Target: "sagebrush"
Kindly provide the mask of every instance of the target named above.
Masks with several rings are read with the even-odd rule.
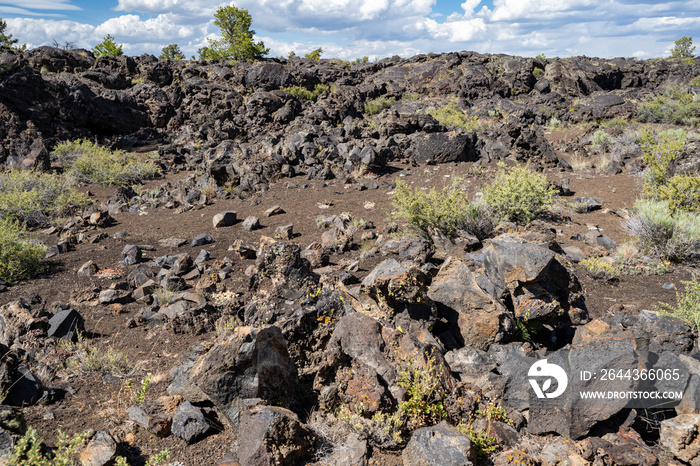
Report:
[[[640,250],[656,258],[679,261],[684,259],[690,254],[692,250],[700,245],[700,219],[695,213],[679,210],[673,213],[668,201],[658,201],[647,199],[641,199],[636,202],[634,211],[624,225],[628,232],[633,236],[637,237]]]
[[[322,93],[328,91],[329,89],[328,85],[316,84],[312,90],[300,86],[282,87],[281,90],[297,97],[303,99],[311,101],[315,101]]]
[[[454,103],[450,103],[442,107],[428,110],[428,113],[432,116],[442,125],[448,127],[458,127],[466,131],[475,131],[482,128],[482,123],[479,121],[477,116],[469,116]]]
[[[641,122],[664,123],[682,125],[696,125],[700,120],[700,98],[696,95],[688,91],[676,86],[655,97],[650,101],[638,105],[636,116]]]
[[[90,432],[75,433],[72,437],[59,430],[55,448],[50,449],[45,446],[43,440],[39,437],[35,428],[28,427],[26,433],[18,439],[16,443],[10,450],[5,465],[10,466],[71,466],[76,464],[77,456],[90,437]],[[145,466],[156,466],[164,463],[169,455],[169,450],[166,449],[157,453],[146,460]],[[129,466],[128,461],[122,456],[117,456],[112,464],[116,466]]]
[[[65,141],[55,146],[52,155],[62,162],[68,167],[67,172],[82,182],[95,183],[107,186],[126,186],[144,181],[155,177],[158,171],[155,165],[150,161],[141,161],[135,154],[120,150],[113,150],[96,144],[86,139],[81,139],[72,141]]]
[[[398,218],[406,219],[412,227],[427,236],[432,228],[440,229],[447,236],[453,236],[461,229],[468,231],[478,237],[485,237],[491,229],[491,222],[487,212],[475,203],[469,201],[464,191],[463,179],[455,178],[452,183],[439,191],[432,189],[428,192],[417,189],[411,189],[404,180],[398,179],[392,198],[392,205]]]
[[[696,333],[700,333],[700,283],[693,274],[692,280],[680,282],[684,285],[684,291],[676,293],[676,305],[674,306],[664,303],[659,303],[658,309],[660,314],[679,318],[689,324]]]
[[[11,219],[0,219],[0,279],[12,283],[18,280],[30,277],[38,272],[42,270],[42,260],[46,252],[46,246],[31,241],[26,238],[26,233],[24,227],[16,221]]]
[[[39,173],[26,170],[12,169],[0,173],[0,218],[15,219],[30,227],[44,225],[52,218],[72,214],[90,204],[88,196],[75,190],[75,178],[46,173]]]
[[[498,217],[506,221],[528,223],[546,211],[553,201],[555,190],[549,183],[544,175],[533,171],[529,167],[522,165],[515,165],[509,169],[500,168],[494,180],[483,188],[483,198],[487,205],[491,206]]]
[[[364,108],[365,112],[369,115],[373,115],[381,113],[384,109],[389,108],[395,104],[396,100],[394,97],[380,97],[370,101],[365,104]]]

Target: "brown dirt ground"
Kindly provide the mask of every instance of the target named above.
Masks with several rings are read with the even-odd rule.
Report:
[[[237,238],[256,245],[262,235],[273,236],[275,227],[293,223],[297,241],[304,247],[314,241],[319,241],[322,230],[316,229],[316,216],[349,212],[356,219],[361,218],[374,223],[380,234],[391,219],[390,190],[394,177],[402,175],[414,186],[440,188],[449,183],[453,176],[467,177],[470,199],[495,172],[495,166],[489,167],[484,175],[476,177],[468,175],[469,164],[451,164],[417,167],[395,164],[395,173],[379,177],[380,189],[361,191],[333,180],[328,186],[320,181],[308,181],[299,177],[274,183],[266,193],[247,200],[234,199],[217,201],[200,209],[178,214],[166,209],[149,210],[147,214],[122,213],[115,216],[118,223],[104,230],[110,237],[96,244],[79,244],[74,251],[55,257],[47,274],[21,283],[0,294],[0,305],[36,291],[49,303],[56,301],[68,303],[72,291],[95,284],[105,287],[111,280],[77,277],[75,272],[86,260],[94,260],[100,268],[117,268],[124,244],[151,244],[156,250],[144,252],[148,258],[187,251],[196,256],[201,248],[191,248],[189,244],[176,250],[159,246],[158,240],[173,236],[191,240],[196,234],[207,233],[217,241],[207,247],[213,260],[233,256],[227,249]],[[155,376],[148,393],[149,399],[165,394],[170,372],[190,345],[215,338],[214,332],[201,335],[175,334],[163,328],[127,328],[126,322],[138,312],[139,304],[129,304],[118,314],[102,306],[77,308],[85,318],[87,331],[94,334],[97,344],[125,353],[136,371],[131,377],[137,384],[148,371]],[[77,392],[51,405],[22,408],[29,425],[34,425],[50,445],[54,442],[57,428],[72,433],[90,429],[97,430],[115,427],[124,417],[125,400],[122,393],[123,379],[112,380],[96,374],[86,377],[79,377],[53,383],[63,387],[71,386]],[[618,244],[629,240],[619,218],[608,209],[631,208],[639,191],[639,176],[626,174],[601,175],[590,172],[563,172],[552,170],[546,173],[553,182],[569,176],[576,197],[594,197],[604,202],[603,210],[582,215],[560,206],[564,217],[569,216],[571,220],[556,224],[559,242],[585,248],[582,243],[571,239],[572,234],[583,234],[594,224]],[[577,272],[587,291],[587,306],[592,317],[602,316],[612,304],[634,305],[641,309],[652,309],[659,301],[674,302],[675,292],[662,289],[664,282],[678,283],[688,278],[694,269],[689,266],[674,266],[671,272],[662,276],[623,276],[613,283],[591,279],[581,267],[577,265]],[[159,439],[137,428],[125,433],[122,453],[137,461],[140,454],[149,455],[167,447],[171,452],[169,461],[180,461],[187,465],[215,464],[229,452],[232,436],[226,430],[190,446],[175,437]],[[245,232],[239,223],[231,227],[214,229],[211,220],[213,215],[224,210],[235,210],[241,220],[252,214],[259,217],[264,228],[251,232]],[[235,291],[244,292],[248,283],[243,271],[252,261],[234,259]],[[97,204],[109,197],[115,190],[96,186],[87,186]],[[375,457],[374,464],[400,464],[400,457],[394,453],[386,452]],[[287,213],[267,218],[263,216],[264,210],[279,204]],[[381,258],[362,263],[358,278],[362,278]],[[114,232],[128,231],[128,238],[121,240],[113,239]],[[548,135],[553,140],[564,137],[577,137],[559,132]],[[186,173],[168,174],[167,181],[185,177]],[[146,189],[164,183],[162,179],[149,182]],[[52,245],[58,240],[55,236],[42,238]],[[368,201],[376,204],[372,210],[363,208]],[[322,203],[333,203],[329,209],[318,208]],[[571,199],[561,198],[562,204]]]

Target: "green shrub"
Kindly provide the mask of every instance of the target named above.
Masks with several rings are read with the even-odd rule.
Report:
[[[478,459],[483,459],[487,457],[489,453],[496,451],[500,446],[497,439],[491,435],[492,422],[499,422],[509,424],[513,423],[506,413],[505,409],[497,405],[489,405],[484,411],[480,410],[476,410],[474,414],[479,418],[485,418],[487,421],[487,427],[485,431],[474,427],[474,416],[470,415],[470,421],[467,423],[462,422],[457,427],[458,430],[469,437],[471,441]]]
[[[656,188],[656,198],[668,201],[669,207],[672,211],[681,210],[696,210],[700,209],[700,177],[692,175],[682,174],[684,175],[675,175],[668,179],[665,184],[661,185]]]
[[[434,188],[427,192],[412,189],[402,180],[398,180],[391,199],[393,208],[397,211],[396,216],[407,220],[411,226],[427,236],[431,228],[439,229],[448,236],[453,236],[460,228],[468,231],[478,237],[483,238],[490,232],[491,224],[490,219],[484,209],[469,201],[463,191],[463,179],[455,178],[451,185],[447,186],[438,192]]]
[[[21,224],[11,219],[0,219],[0,279],[11,283],[17,280],[27,278],[40,271],[42,267],[41,261],[44,256],[46,251],[46,247],[29,241],[24,237],[25,231]]]
[[[594,151],[599,152],[606,152],[610,144],[610,136],[602,130],[599,130],[594,133],[591,141],[591,145]]]
[[[59,429],[56,446],[49,452],[33,427],[29,427],[24,436],[20,437],[10,451],[7,460],[7,466],[71,466],[76,464],[74,459],[87,440],[90,436],[89,432],[77,433],[70,437]],[[169,451],[166,449],[152,456],[146,461],[145,466],[155,466],[164,463],[169,455]],[[120,456],[115,459],[114,466],[130,466],[124,457]]]
[[[434,356],[430,355],[423,367],[414,367],[411,361],[404,362],[398,384],[407,390],[407,399],[399,404],[399,411],[407,420],[407,426],[410,430],[437,423],[447,415],[441,400],[444,394],[441,389],[441,383],[438,365],[435,362]]]
[[[679,210],[675,212],[671,211],[668,201],[638,200],[635,205],[635,210],[625,223],[625,227],[630,234],[638,238],[640,250],[657,258],[673,260],[683,260],[692,249],[700,243],[700,219],[693,213]]]
[[[651,101],[639,104],[637,108],[636,116],[638,120],[644,122],[665,123],[683,125],[693,125],[697,124],[700,118],[700,97],[690,92],[683,90],[677,86],[659,95],[655,96]]]
[[[145,400],[146,394],[150,385],[152,376],[149,372],[146,377],[147,378],[142,379],[140,388],[135,388],[129,379],[125,383],[125,389],[131,399],[137,404],[141,403]]]
[[[419,367],[410,361],[400,361],[401,371],[399,378],[398,385],[406,390],[406,399],[400,401],[396,409],[389,412],[377,412],[370,419],[360,404],[353,411],[344,405],[339,407],[336,418],[342,421],[367,438],[373,446],[384,448],[395,448],[404,441],[407,434],[420,427],[437,423],[447,415],[442,400],[446,394],[441,382],[441,372],[433,354],[425,355],[424,364]]]
[[[59,431],[56,447],[52,453],[44,452],[43,440],[39,439],[36,431],[33,427],[29,427],[25,435],[18,439],[16,445],[11,449],[7,463],[8,466],[70,466],[74,464],[73,458],[77,453],[89,436],[89,432],[84,432],[79,434],[75,434],[72,438],[63,432]]]
[[[508,170],[500,168],[494,180],[483,188],[483,197],[486,204],[492,207],[499,218],[506,221],[528,223],[546,210],[552,203],[555,191],[544,175],[531,170],[526,166],[516,165]]]
[[[315,101],[321,94],[329,89],[328,85],[316,84],[313,90],[310,90],[300,86],[282,87],[281,90],[288,93],[293,95],[299,98],[311,101]]]
[[[612,119],[605,121],[601,123],[601,126],[605,127],[622,126],[627,126],[631,123],[628,119],[624,118],[612,118]]]
[[[407,92],[406,92],[402,94],[401,99],[403,101],[414,101],[419,100],[423,98],[423,95],[419,93]]]
[[[0,172],[0,218],[14,218],[30,226],[38,226],[46,223],[49,218],[64,215],[68,215],[89,205],[91,200],[84,194],[78,192],[74,189],[75,181],[72,177],[63,177],[55,174],[39,173],[23,170],[12,169],[4,172]]]
[[[586,270],[592,278],[599,279],[612,280],[620,275],[621,269],[614,264],[605,260],[605,259],[598,257],[589,257],[579,262]]]
[[[83,182],[96,183],[107,186],[123,186],[143,182],[143,180],[155,177],[157,170],[153,163],[140,161],[134,154],[119,150],[111,150],[84,139],[62,142],[55,147],[51,154],[69,166],[68,173]]]
[[[365,112],[369,115],[373,115],[378,114],[385,109],[393,106],[396,100],[394,97],[384,98],[385,97],[380,97],[370,101],[365,104],[364,108]]]
[[[697,209],[700,205],[699,201],[700,179],[693,175],[674,175],[674,162],[683,148],[687,137],[686,131],[680,130],[669,130],[656,133],[650,130],[641,130],[638,137],[646,167],[644,174],[644,183],[642,191],[643,195],[654,200],[668,201],[670,209]]]
[[[440,108],[428,110],[428,113],[432,116],[442,125],[448,127],[459,127],[466,131],[475,131],[481,129],[482,125],[481,124],[476,116],[468,117],[464,111],[460,110],[455,103],[450,103]]]
[[[57,344],[61,349],[71,354],[65,360],[67,370],[71,374],[78,374],[103,371],[119,375],[123,375],[128,373],[129,364],[127,355],[123,354],[112,347],[99,347],[82,333],[78,333],[77,342],[60,340]]]
[[[554,117],[551,117],[547,125],[547,130],[551,130],[562,127],[561,126],[561,120],[553,116]]]
[[[676,292],[676,305],[674,306],[664,303],[659,303],[658,311],[660,315],[670,316],[679,318],[689,324],[696,333],[700,333],[700,281],[699,283],[694,275],[690,281],[682,281],[684,288],[684,292]]]

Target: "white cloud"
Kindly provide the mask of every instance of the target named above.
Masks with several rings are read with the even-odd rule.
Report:
[[[197,2],[182,2],[179,0],[119,0],[118,4],[115,9],[117,11],[141,12],[148,13],[162,13],[177,10],[184,3],[199,3]]]
[[[417,53],[465,50],[533,56],[540,53],[550,56],[582,55],[595,56],[640,56],[649,57],[665,55],[675,39],[684,35],[700,37],[700,3],[696,0],[680,0],[661,2],[650,0],[494,0],[491,9],[480,0],[465,0],[452,11],[433,11],[437,0],[235,0],[235,6],[250,11],[257,40],[263,40],[273,56],[286,55],[293,50],[299,55],[322,46],[324,57],[351,59],[363,56],[374,58],[395,55],[409,56]],[[41,19],[31,19],[40,9],[73,10],[77,8],[71,0],[1,0],[0,14],[10,15],[8,32],[33,46],[49,44],[54,40],[74,42],[89,49],[111,33],[129,54],[159,53],[163,45],[177,42],[187,56],[195,54],[206,38],[219,32],[213,24],[213,11],[229,0],[118,0],[116,9],[120,13],[100,24],[85,24],[68,21],[51,21],[43,11]]]
[[[546,20],[570,16],[578,16],[581,11],[587,11],[589,15],[593,8],[601,8],[605,2],[598,0],[494,0],[494,9],[490,19],[493,21],[521,21],[534,19],[539,20]],[[586,17],[581,17],[578,19],[583,19]]]
[[[67,41],[75,43],[78,47],[89,48],[91,41],[94,41],[94,27],[90,25],[66,20],[53,20],[26,18],[12,18],[6,20],[8,26],[8,30],[21,43],[27,43],[29,47],[35,47],[50,44],[55,40],[61,42]]]
[[[179,25],[172,21],[171,17],[165,13],[144,21],[137,15],[124,15],[109,19],[95,28],[95,32],[101,36],[110,34],[121,40],[134,39],[141,41],[149,41],[179,39],[184,39],[189,38],[194,35],[195,31],[194,27],[183,25]]]
[[[433,40],[445,40],[452,43],[459,42],[465,42],[470,41],[486,32],[487,28],[483,19],[465,19],[449,21],[444,23],[439,23],[431,19],[426,19],[417,25],[417,29],[426,31]]]
[[[396,19],[422,17],[430,15],[435,0],[288,0],[281,2],[270,0],[241,0],[235,3],[239,7],[249,10],[253,18],[254,27],[276,32],[314,28],[320,30],[335,31],[353,28],[363,29],[369,27],[380,30],[384,28],[384,23]]]
[[[70,0],[4,0],[1,2],[5,5],[14,5],[23,9],[54,10],[81,10],[81,8],[75,5],[69,4]]]
[[[21,8],[0,6],[0,13],[5,14],[17,15],[38,16],[43,16],[41,13],[35,12]]]

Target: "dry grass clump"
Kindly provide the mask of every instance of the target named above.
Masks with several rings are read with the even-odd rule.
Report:
[[[150,161],[142,161],[134,154],[119,150],[112,150],[98,145],[86,139],[61,142],[54,148],[52,155],[68,166],[68,173],[83,182],[96,183],[107,186],[126,186],[144,181],[155,177],[158,171],[154,164]]]
[[[76,182],[75,178],[46,173],[39,173],[26,170],[13,169],[0,172],[0,218],[15,219],[30,227],[44,225],[52,218],[71,214],[91,204],[89,198],[84,194],[76,191],[75,186]]]
[[[0,280],[12,283],[18,280],[30,277],[40,271],[43,268],[41,263],[46,251],[46,247],[26,239],[25,231],[22,225],[15,221],[10,219],[0,219]]]

